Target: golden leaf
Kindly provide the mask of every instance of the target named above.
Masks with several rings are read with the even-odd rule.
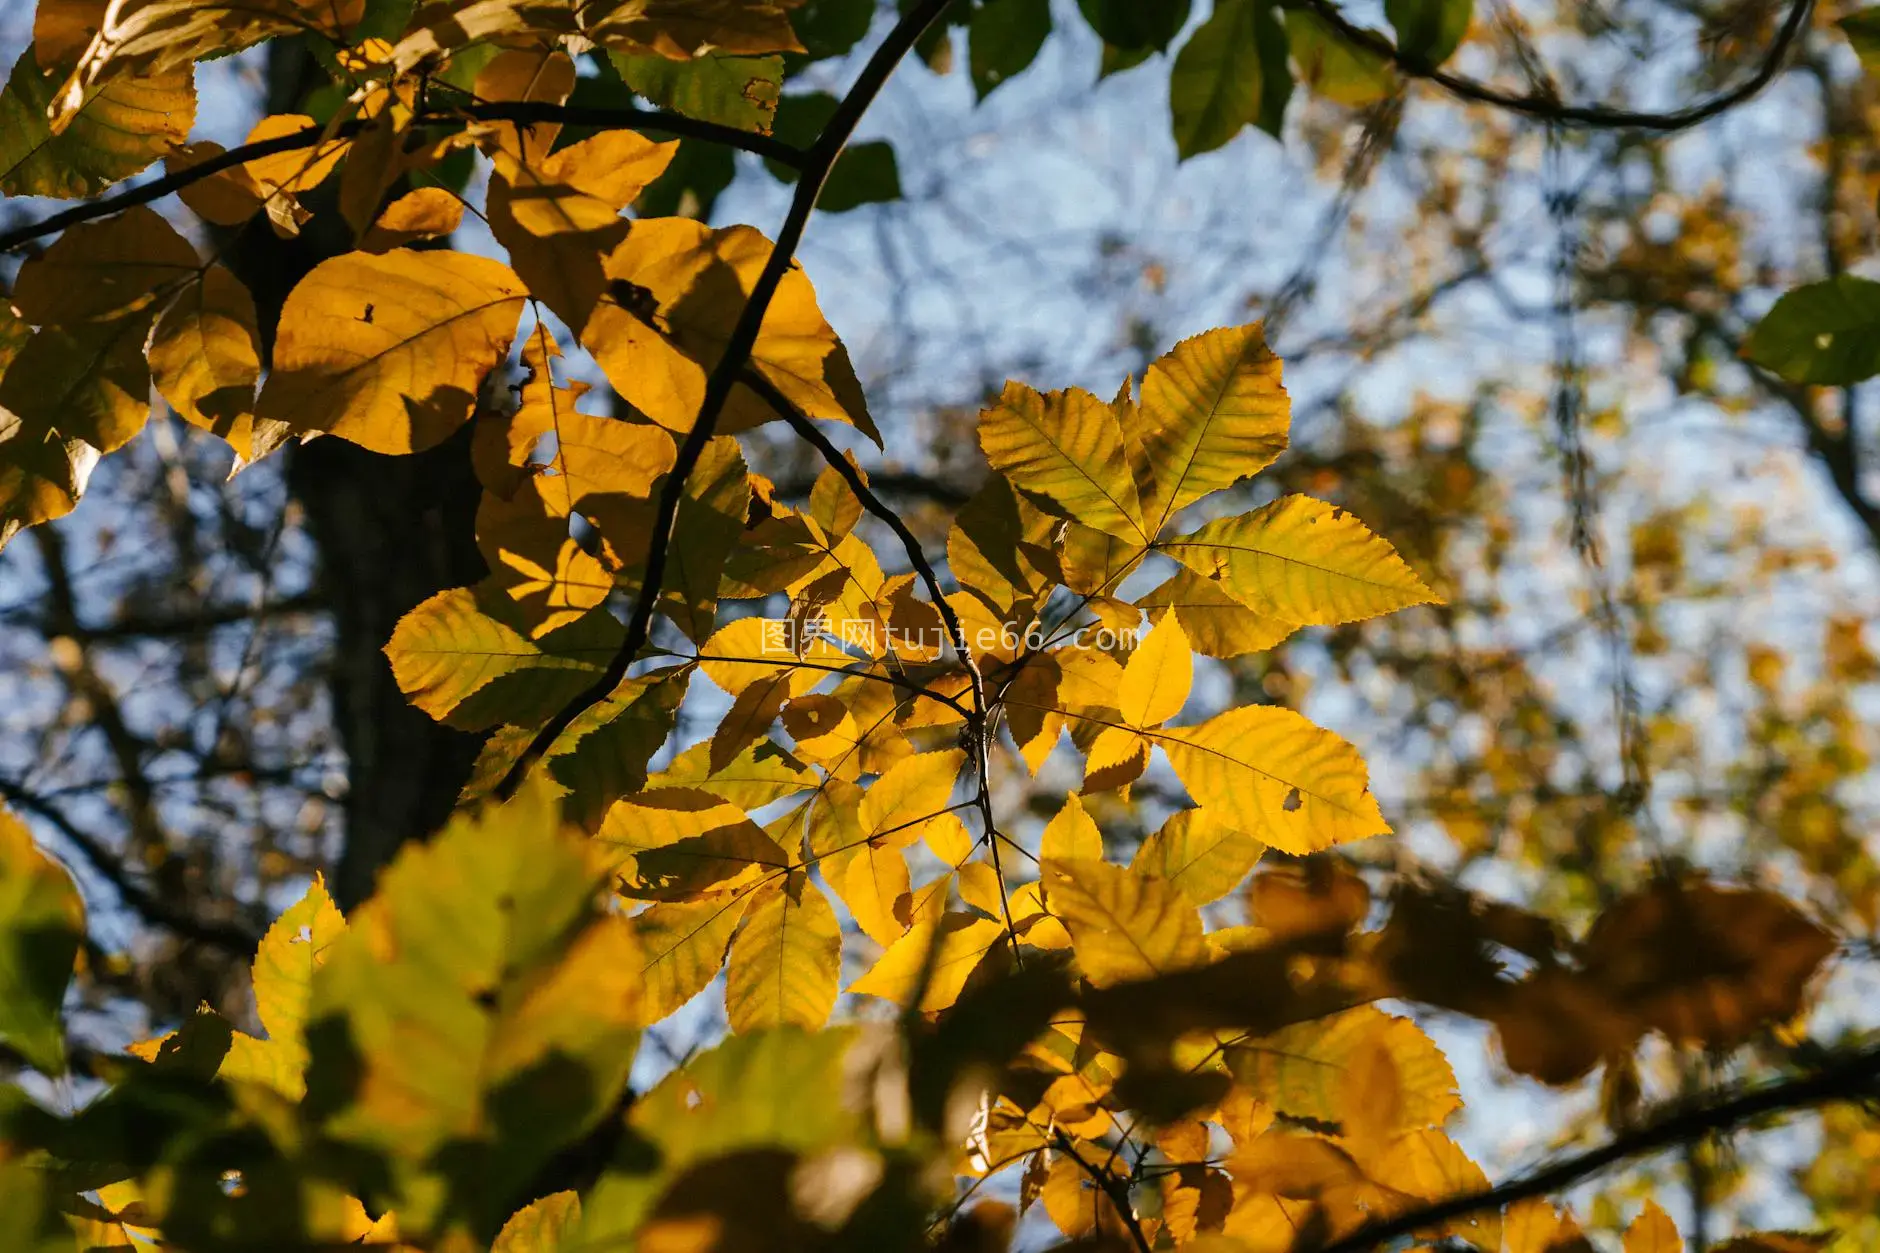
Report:
[[[55,80],[44,75],[30,46],[20,57],[0,99],[0,191],[11,196],[43,195],[68,199],[96,195],[114,183],[139,172],[186,140],[197,108],[192,69],[122,78],[83,92],[76,102],[65,101],[62,125],[56,134],[48,119],[54,100]]]
[[[26,261],[20,268],[12,296],[14,306],[25,320],[36,325],[70,325],[120,318],[149,308],[202,274],[203,266],[192,246],[152,209],[135,205],[118,215],[71,228],[43,253]]]
[[[1073,940],[1079,968],[1093,985],[1109,986],[1203,963],[1208,955],[1197,909],[1166,883],[1151,876],[1101,861],[1077,860],[1043,863],[1039,876],[1050,911],[1065,924]]]
[[[1656,1202],[1647,1199],[1643,1209],[1624,1233],[1624,1253],[1684,1253],[1685,1246],[1675,1223]]]
[[[981,412],[978,427],[980,443],[993,467],[1045,510],[1130,543],[1143,545],[1152,537],[1144,525],[1140,500],[1126,457],[1120,428],[1112,410],[1095,396],[1077,389],[1043,394],[1009,381],[998,403]]]
[[[400,249],[378,256],[354,252],[323,262],[293,289],[284,306],[270,375],[261,392],[257,412],[262,419],[282,422],[295,431],[324,431],[382,453],[407,453],[435,446],[470,418],[482,380],[506,355],[526,293],[517,277],[501,263],[460,253]]]
[[[650,1025],[672,1014],[710,984],[725,961],[733,931],[746,909],[749,897],[717,897],[653,904],[629,919],[642,955],[640,1010],[642,1024]]]
[[[1290,495],[1247,514],[1211,522],[1189,535],[1164,542],[1161,547],[1256,613],[1290,623],[1332,625],[1365,619],[1408,606],[1439,601],[1390,546],[1343,509],[1305,496]]]
[[[1193,677],[1193,653],[1178,619],[1165,617],[1162,623],[1141,640],[1129,657],[1117,695],[1118,708],[1126,722],[1137,728],[1154,727],[1179,714],[1188,697]]]
[[[258,430],[254,410],[260,367],[257,320],[254,302],[246,287],[225,268],[215,264],[202,274],[201,281],[187,286],[158,318],[147,353],[154,385],[175,411],[189,423],[226,439],[242,463],[251,463],[278,446],[285,431],[262,423]]]
[[[990,949],[1003,941],[1004,929],[1000,923],[962,913],[946,913],[938,923],[922,921],[912,926],[849,988],[849,992],[877,996],[905,1007],[920,986],[923,969],[929,974],[918,1009],[929,1014],[949,1007],[958,997],[970,975]]]
[[[1074,793],[1067,796],[1064,805],[1045,827],[1041,839],[1039,858],[1045,862],[1080,858],[1101,860],[1104,855],[1102,836],[1096,824],[1089,816],[1078,796]]]
[[[900,762],[883,774],[863,795],[858,814],[859,835],[863,839],[893,847],[905,847],[919,839],[921,827],[946,808],[965,758],[964,751],[952,749],[914,755]]]
[[[732,945],[727,968],[726,1009],[731,1029],[741,1033],[784,1024],[814,1030],[824,1026],[835,1004],[839,982],[841,936],[836,914],[821,890],[803,872],[793,872],[775,884],[760,888],[747,908],[743,927]]]
[[[1222,821],[1205,809],[1188,809],[1175,812],[1140,845],[1132,861],[1132,868],[1162,878],[1196,905],[1206,905],[1232,892],[1253,868],[1266,848],[1255,838]]]
[[[1159,624],[1171,609],[1185,630],[1195,651],[1210,657],[1229,658],[1271,649],[1298,629],[1297,625],[1262,615],[1240,603],[1216,583],[1191,570],[1183,569],[1135,602],[1147,610]]]
[[[458,229],[464,212],[464,202],[459,196],[442,187],[422,187],[400,197],[387,206],[360,241],[360,250],[371,253],[385,252],[415,241],[446,236]]]
[[[703,894],[731,892],[789,867],[790,859],[776,842],[737,808],[708,793],[690,789],[644,791],[618,801],[608,809],[594,838],[617,868],[616,891],[636,899],[676,901]]]
[[[1266,347],[1260,324],[1206,332],[1182,341],[1150,366],[1144,378],[1137,420],[1144,425],[1144,459],[1150,471],[1151,490],[1147,491],[1149,533],[1154,534],[1177,512],[1212,492],[1222,490],[1270,465],[1287,446],[1291,404],[1280,382],[1281,362]]]
[[[678,433],[691,429],[703,400],[707,373],[719,359],[773,245],[746,225],[713,230],[689,219],[663,218],[635,221],[626,238],[607,258],[608,295],[594,308],[581,337],[622,397],[652,420]],[[818,308],[809,279],[794,265],[778,287],[753,349],[749,365],[809,417],[850,423],[880,443],[846,351]],[[716,430],[728,436],[772,420],[779,415],[741,383],[732,390]]]
[[[1166,728],[1154,734],[1177,774],[1194,799],[1226,822],[1259,834],[1272,847],[1297,856],[1391,831],[1368,787],[1368,773],[1362,758],[1346,741],[1291,711],[1270,705],[1236,708],[1194,727]]]

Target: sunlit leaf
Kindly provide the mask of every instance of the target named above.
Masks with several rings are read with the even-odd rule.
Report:
[[[1182,341],[1149,367],[1143,381],[1137,420],[1144,425],[1143,444],[1152,490],[1145,492],[1151,534],[1187,505],[1265,469],[1286,449],[1290,424],[1290,402],[1280,382],[1281,362],[1267,347],[1259,323],[1236,328],[1211,331]]]
[[[1256,613],[1288,622],[1331,625],[1354,621],[1437,599],[1388,543],[1377,537],[1345,509],[1293,494],[1247,514],[1208,523],[1194,533],[1166,542],[1167,551]]]
[[[64,996],[84,932],[84,911],[78,892],[67,872],[39,850],[25,825],[5,809],[0,809],[0,1040],[48,1076],[64,1072],[66,1056],[62,1011]]]
[[[1061,920],[1073,938],[1079,968],[1094,985],[1107,986],[1199,964],[1207,958],[1199,916],[1193,905],[1166,883],[1145,873],[1098,861],[1046,862],[1041,868],[1041,881],[1050,911]]]
[[[823,1026],[833,1009],[839,986],[841,934],[836,916],[823,891],[804,874],[798,871],[759,891],[747,909],[744,924],[732,946],[727,969],[726,1008],[731,1029],[742,1033],[787,1024],[814,1030]]]
[[[654,904],[629,919],[642,957],[640,1011],[643,1023],[650,1025],[673,1013],[709,985],[724,963],[732,936],[750,898],[733,896]]]
[[[1041,394],[1021,384],[1008,382],[999,402],[981,413],[978,430],[981,444],[991,465],[1043,509],[1119,538],[1144,543],[1148,540],[1137,490],[1124,451],[1121,430],[1110,407],[1091,394],[1078,390]]]
[[[1101,833],[1075,793],[1067,796],[1064,805],[1045,827],[1042,835],[1039,856],[1042,861],[1059,861],[1071,859],[1103,859],[1104,851]]]
[[[947,913],[939,923],[920,921],[908,929],[847,991],[875,996],[906,1006],[924,986],[918,1005],[921,1012],[934,1013],[954,1003],[967,980],[989,950],[1004,940],[1001,923],[962,913]]]
[[[1266,848],[1258,839],[1221,820],[1206,809],[1188,809],[1175,812],[1140,845],[1131,864],[1132,868],[1165,880],[1196,905],[1206,905],[1230,893],[1245,879]]]
[[[1224,821],[1260,835],[1267,844],[1286,853],[1304,854],[1349,841],[1390,832],[1369,786],[1367,770],[1360,756],[1347,742],[1291,711],[1273,706],[1250,706],[1231,710],[1197,726],[1161,730],[1156,738],[1190,795]]]
[[[292,290],[283,309],[271,372],[258,400],[257,415],[300,432],[327,432],[381,453],[414,452],[440,443],[471,416],[483,379],[507,354],[526,294],[519,279],[501,263],[461,253],[397,249],[381,255],[351,253],[323,262]]]
[[[1178,618],[1167,618],[1143,638],[1129,656],[1117,695],[1117,703],[1124,720],[1133,727],[1144,728],[1157,726],[1179,714],[1188,697],[1193,682],[1193,653]]]
[[[10,195],[43,195],[70,199],[94,195],[121,179],[137,173],[186,140],[194,120],[196,100],[191,69],[117,79],[83,93],[74,107],[68,104],[62,130],[55,135],[47,118],[60,85],[60,76],[43,72],[30,46],[21,55],[0,98],[0,191]]]

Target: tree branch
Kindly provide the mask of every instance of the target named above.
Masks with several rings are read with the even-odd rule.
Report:
[[[1871,1046],[1832,1058],[1808,1074],[1747,1089],[1704,1104],[1676,1109],[1598,1147],[1486,1190],[1450,1198],[1366,1226],[1318,1248],[1315,1253],[1364,1253],[1424,1229],[1525,1200],[1557,1193],[1598,1172],[1629,1159],[1735,1129],[1756,1118],[1871,1096],[1880,1085],[1880,1046]]]
[[[534,765],[574,720],[613,693],[648,640],[661,590],[676,516],[689,477],[711,439],[720,415],[751,356],[765,315],[793,259],[823,186],[863,115],[903,57],[953,0],[925,0],[903,15],[871,58],[829,119],[807,155],[793,199],[768,258],[707,381],[698,417],[688,432],[662,488],[651,527],[645,573],[622,644],[599,679],[546,722],[498,785],[495,794],[504,800],[513,795]]]
[[[1463,100],[1489,105],[1559,125],[1589,128],[1673,133],[1701,124],[1752,98],[1772,81],[1806,25],[1813,0],[1793,0],[1783,24],[1754,73],[1743,82],[1683,108],[1664,112],[1638,111],[1601,105],[1567,105],[1549,92],[1513,93],[1465,76],[1454,74],[1405,54],[1383,33],[1351,23],[1332,0],[1282,0],[1283,7],[1301,8],[1316,15],[1349,44],[1391,62],[1404,76],[1430,82]]]
[[[657,131],[720,143],[802,170],[811,156],[795,146],[768,136],[661,110],[559,105],[538,101],[477,103],[430,110],[415,117],[412,124],[426,127],[460,125],[467,121],[507,121],[519,124],[555,123]],[[34,223],[0,234],[0,253],[8,252],[77,224],[99,219],[133,206],[149,204],[210,177],[257,159],[307,148],[336,139],[352,139],[370,123],[368,119],[354,119],[332,128],[315,126],[230,149],[217,156],[101,199],[65,209]]]
[[[221,949],[246,962],[253,959],[261,934],[235,923],[200,919],[165,900],[129,875],[121,861],[99,840],[75,824],[60,808],[20,785],[0,777],[0,798],[45,820],[82,855],[88,865],[115,889],[123,903],[148,924],[161,927],[183,938]]]

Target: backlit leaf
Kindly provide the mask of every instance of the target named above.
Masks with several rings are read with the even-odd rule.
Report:
[[[742,1033],[787,1024],[814,1030],[823,1026],[834,1006],[839,986],[841,934],[836,916],[821,888],[799,871],[760,891],[747,909],[744,925],[732,946],[727,969],[726,1008],[731,1029]]]
[[[619,801],[608,810],[594,838],[616,868],[616,890],[636,899],[680,901],[708,892],[722,893],[744,888],[787,868],[791,861],[784,851],[739,809],[707,793],[683,789],[643,792]]]
[[[44,252],[21,265],[12,295],[13,305],[26,320],[36,325],[69,325],[124,317],[149,308],[201,274],[203,267],[194,248],[156,212],[141,205],[109,218],[72,227]]]
[[[25,825],[5,809],[0,809],[0,1040],[48,1076],[64,1073],[66,1053],[61,1007],[84,931],[84,911],[78,892],[68,873],[39,850]]]
[[[1117,696],[1118,707],[1125,721],[1136,728],[1154,727],[1179,714],[1188,697],[1193,678],[1193,654],[1178,617],[1168,617],[1140,641],[1129,657]]]
[[[1210,493],[1222,490],[1270,465],[1287,446],[1291,404],[1280,381],[1281,362],[1266,346],[1260,324],[1207,332],[1184,340],[1150,366],[1144,378],[1138,419],[1144,426],[1143,445],[1153,488],[1148,494],[1149,531],[1155,532],[1177,512]]]
[[[703,398],[707,372],[718,361],[750,290],[770,254],[771,243],[748,226],[713,229],[686,219],[668,218],[636,221],[626,239],[606,260],[608,295],[593,311],[582,337],[619,393],[651,420],[677,433],[691,429]],[[751,356],[751,366],[809,417],[846,422],[877,438],[846,350],[819,310],[808,278],[794,266],[783,280],[768,310]],[[735,386],[716,430],[730,435],[775,419],[778,415],[746,386]]]
[[[459,816],[431,842],[406,844],[381,877],[378,893],[356,912],[315,975],[310,1008],[307,1114],[337,1140],[384,1155],[394,1169],[401,1233],[420,1233],[436,1220],[447,1191],[455,1207],[489,1238],[509,1217],[507,1201],[555,1151],[591,1127],[624,1087],[637,1042],[640,957],[627,921],[600,908],[600,880],[586,841],[562,826],[543,788],[526,789],[504,807]]]
[[[1626,1230],[1624,1240],[1624,1253],[1684,1253],[1684,1242],[1670,1216],[1655,1202],[1648,1199],[1643,1209]]]
[[[980,413],[979,440],[992,466],[1045,510],[1127,541],[1147,542],[1142,508],[1125,454],[1121,430],[1110,407],[1091,394],[1075,389],[1043,395],[1021,384],[1008,382],[998,403]]]
[[[460,197],[442,187],[421,187],[398,198],[384,209],[360,242],[361,251],[383,252],[415,241],[448,236],[458,228],[464,213],[464,202]]]
[[[1221,820],[1206,809],[1188,809],[1175,812],[1140,845],[1131,864],[1132,868],[1165,880],[1196,905],[1206,905],[1230,893],[1244,880],[1266,848],[1258,839]]]
[[[1385,12],[1396,33],[1399,52],[1413,64],[1436,66],[1447,60],[1466,36],[1473,12],[1473,0],[1385,0]]]
[[[848,987],[850,992],[876,996],[904,1006],[914,999],[924,968],[929,976],[917,1008],[931,1014],[954,1003],[969,977],[989,950],[1003,941],[1004,930],[1001,923],[962,913],[946,913],[938,923],[918,921],[878,959],[874,966]]]
[[[912,756],[894,766],[872,785],[863,795],[858,816],[860,838],[884,842],[901,848],[919,839],[920,827],[947,807],[965,757],[961,750],[944,750]]]
[[[1851,275],[1844,275],[1795,288],[1782,296],[1744,342],[1742,353],[1747,359],[1797,383],[1840,385],[1855,383],[1880,373],[1880,282]]]
[[[327,432],[381,453],[416,452],[441,442],[471,416],[483,379],[507,354],[526,294],[519,279],[501,263],[461,253],[397,249],[381,255],[350,253],[321,263],[290,292],[282,313],[271,373],[261,392],[257,412],[262,419],[282,422],[296,432]]]
[[[246,287],[225,268],[215,264],[202,273],[200,282],[189,284],[159,316],[146,353],[156,388],[173,409],[189,423],[225,438],[243,463],[254,461],[275,443],[278,435],[264,426],[258,432],[254,412],[260,365],[257,317],[254,302]]]
[[[1103,859],[1104,851],[1101,833],[1075,793],[1067,796],[1064,805],[1043,830],[1039,855],[1042,861],[1058,861],[1070,859]]]
[[[29,46],[19,59],[0,99],[0,191],[12,196],[41,195],[68,199],[95,195],[116,182],[142,170],[188,138],[196,107],[192,69],[117,79],[84,93],[75,110],[68,110],[63,129],[54,135],[47,117],[59,85],[59,75],[47,76],[36,61],[34,49]]]
[[[725,961],[732,934],[744,912],[749,898],[732,896],[653,904],[629,919],[641,956],[642,993],[639,1008],[643,1023],[650,1025],[673,1013],[709,985]]]
[[[1167,542],[1164,547],[1173,556],[1261,615],[1302,624],[1334,625],[1364,619],[1412,605],[1433,602],[1437,599],[1387,542],[1376,536],[1344,509],[1295,494],[1243,515],[1210,522],[1191,534]]]
[[[1261,615],[1234,598],[1220,585],[1185,567],[1136,602],[1159,620],[1158,610],[1173,610],[1196,652],[1210,657],[1229,658],[1270,649],[1299,629],[1296,624]]]
[[[1045,862],[1040,872],[1047,905],[1071,933],[1080,969],[1093,985],[1108,986],[1199,964],[1208,957],[1197,909],[1167,883],[1141,872],[1098,861]]]
[[[776,114],[784,64],[780,56],[757,57],[708,55],[680,61],[657,55],[630,56],[615,54],[611,60],[628,87],[655,105],[691,117],[761,133],[769,133]]]
[[[1257,833],[1272,847],[1298,856],[1337,844],[1390,832],[1368,785],[1368,773],[1360,756],[1347,742],[1288,709],[1270,706],[1249,706],[1228,711],[1198,726],[1159,730],[1156,738],[1190,795],[1223,821]]]

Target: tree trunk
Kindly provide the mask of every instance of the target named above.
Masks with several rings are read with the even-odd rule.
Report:
[[[474,519],[480,493],[470,462],[468,428],[444,444],[421,454],[398,457],[376,454],[329,436],[286,450],[288,489],[304,511],[317,551],[319,584],[332,609],[335,635],[328,683],[337,735],[349,759],[343,842],[329,887],[343,909],[369,897],[378,871],[405,840],[425,835],[446,821],[483,738],[443,726],[405,702],[382,650],[400,617],[436,592],[476,582],[487,570],[474,541]],[[288,293],[317,264],[350,248],[350,236],[331,208],[310,204],[317,214],[296,239],[279,239],[261,218],[251,221],[231,243],[224,259],[253,292],[264,336],[270,337]],[[270,44],[269,112],[295,112],[308,87],[325,78],[295,40]]]

